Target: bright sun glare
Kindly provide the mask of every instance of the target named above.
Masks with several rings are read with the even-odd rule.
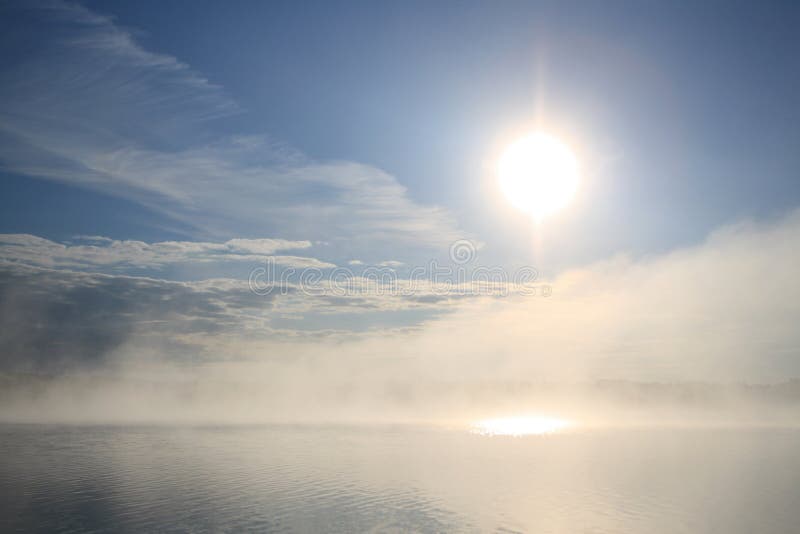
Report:
[[[481,420],[477,422],[473,427],[473,431],[478,434],[492,436],[497,435],[514,436],[537,435],[551,434],[561,431],[570,426],[570,422],[563,419],[548,417],[539,417],[522,416],[518,417],[511,417]]]
[[[500,158],[498,168],[498,175],[501,188],[512,205],[539,220],[565,206],[577,190],[579,179],[577,159],[569,148],[557,139],[541,133],[532,133],[515,141],[504,152]]]

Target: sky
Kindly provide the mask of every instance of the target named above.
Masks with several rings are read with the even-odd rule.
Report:
[[[157,363],[201,374],[228,364],[278,383],[354,377],[373,384],[386,380],[590,380],[602,378],[771,382],[800,376],[800,288],[795,277],[800,251],[800,46],[796,34],[800,10],[790,3],[690,2],[307,2],[4,2],[0,30],[0,371],[59,374],[88,369],[141,369]],[[570,145],[580,163],[581,185],[571,204],[537,224],[510,206],[497,187],[496,162],[505,145],[531,130],[546,131]],[[491,287],[464,283],[477,272],[491,278]],[[451,274],[443,283],[432,274],[439,269]]]

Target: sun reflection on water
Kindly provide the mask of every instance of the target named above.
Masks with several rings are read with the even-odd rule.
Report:
[[[573,425],[570,421],[563,419],[550,417],[532,416],[518,416],[511,417],[487,419],[476,422],[472,427],[472,432],[477,434],[489,436],[515,436],[538,435],[546,435],[560,432]]]

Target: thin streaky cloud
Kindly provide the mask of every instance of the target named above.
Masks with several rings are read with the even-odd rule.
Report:
[[[187,263],[242,262],[261,263],[268,260],[285,267],[326,269],[336,267],[332,263],[309,257],[275,254],[280,251],[306,249],[311,246],[311,242],[276,239],[234,239],[220,243],[184,241],[169,241],[150,243],[132,240],[115,240],[99,236],[82,237],[90,244],[63,244],[29,234],[0,234],[0,259],[34,266],[56,268],[75,268],[94,269],[108,267],[125,267],[157,269],[169,265]]]
[[[193,227],[203,238],[251,237],[255,229],[297,240],[337,242],[348,240],[353,251],[373,250],[378,243],[384,250],[442,247],[461,236],[454,219],[445,208],[422,205],[410,199],[405,187],[386,171],[351,161],[315,161],[262,135],[216,137],[203,123],[239,109],[224,92],[173,56],[148,52],[110,18],[97,15],[79,6],[55,3],[34,11],[52,18],[54,30],[33,50],[18,59],[12,69],[0,74],[0,162],[7,171],[64,182],[130,199]]]

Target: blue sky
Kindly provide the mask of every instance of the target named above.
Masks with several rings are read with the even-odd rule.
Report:
[[[588,169],[596,181],[582,210],[564,214],[557,223],[570,240],[587,240],[586,227],[593,228],[593,246],[571,247],[558,257],[564,265],[623,250],[646,252],[697,241],[715,226],[746,215],[766,216],[797,205],[800,185],[797,175],[798,69],[795,58],[797,11],[772,4],[658,5],[651,3],[573,4],[489,3],[376,5],[365,3],[291,5],[254,2],[227,8],[211,2],[198,4],[86,3],[95,12],[113,16],[115,25],[129,32],[145,50],[175,57],[213,84],[239,109],[227,117],[205,122],[194,131],[150,140],[159,148],[171,149],[230,136],[263,135],[317,160],[346,160],[374,166],[393,175],[419,203],[442,205],[455,214],[464,230],[493,236],[481,239],[503,254],[524,254],[527,242],[517,229],[521,219],[489,213],[482,187],[494,144],[535,120],[537,99],[545,101],[538,113],[581,142],[582,149],[596,157],[598,167]],[[83,210],[69,210],[78,202],[98,206],[116,202],[26,182],[10,172],[2,195],[14,216],[4,209],[4,231],[36,231],[62,239],[85,231]],[[149,223],[154,215],[121,205],[123,217],[101,217],[117,238],[139,237],[158,238],[158,225],[165,236],[172,235],[168,221]],[[26,13],[4,19],[14,30],[5,39],[47,41],[45,18]],[[41,211],[28,198],[75,196],[63,205],[66,216],[43,228]],[[12,40],[4,63],[12,65],[34,55]]]
[[[149,293],[156,286],[207,294],[217,279],[229,292],[268,256],[284,267],[393,266],[401,278],[427,259],[447,259],[450,243],[463,238],[478,244],[481,263],[509,267],[533,265],[568,295],[575,272],[602,278],[603,266],[621,260],[625,272],[695,252],[720,279],[761,285],[763,272],[719,273],[729,260],[709,251],[718,245],[738,259],[755,236],[772,236],[785,247],[748,249],[754,264],[792,266],[795,209],[800,203],[800,68],[796,33],[800,8],[779,3],[529,2],[329,3],[205,2],[48,2],[4,5],[0,25],[0,224],[2,259],[31,285],[45,268],[69,272],[65,277],[102,276],[103,284],[123,280]],[[278,311],[241,292],[207,302],[192,327],[174,325],[173,309],[163,319],[165,337],[189,330],[192,349],[222,342],[201,325],[223,313],[240,341],[293,335],[293,329],[349,338],[350,333],[431,327],[464,313],[462,299],[440,299],[428,294],[403,301],[293,302]],[[501,148],[532,128],[548,130],[568,141],[581,161],[583,184],[573,204],[536,227],[499,197],[492,170]],[[608,347],[651,337],[643,326],[627,328]],[[795,339],[780,339],[775,353],[785,358]],[[759,367],[744,354],[739,376]],[[620,369],[650,369],[649,365],[626,360]],[[672,292],[688,283],[681,273],[674,273]],[[689,317],[676,302],[670,317]],[[127,344],[137,330],[127,324],[123,336]],[[746,324],[749,318],[738,316],[723,324]],[[732,231],[738,236],[737,247],[725,240]],[[737,308],[756,309],[751,301]]]

